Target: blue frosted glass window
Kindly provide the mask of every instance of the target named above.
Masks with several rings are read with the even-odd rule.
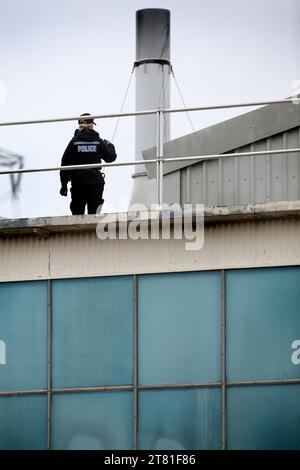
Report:
[[[300,268],[281,268],[238,270],[228,272],[226,277],[227,295],[227,376],[228,380],[280,379],[294,378],[300,378],[300,366],[292,362],[292,356],[295,351],[292,347],[293,341],[300,339]]]
[[[133,411],[132,396],[132,392],[98,392],[96,393],[80,393],[72,394],[54,395],[52,404],[53,408],[52,416],[53,420],[52,429],[52,440],[54,449],[63,449],[68,450],[83,449],[96,450],[119,449],[132,449],[133,443],[133,432],[132,415]]]
[[[138,299],[139,303],[139,380],[140,384],[187,383],[220,380],[220,274],[216,272],[197,273],[181,273],[143,276],[139,277]]]
[[[133,304],[132,281],[131,277],[112,277],[108,278],[97,278],[53,281],[53,386],[58,387],[113,385],[131,384],[133,379]]]
[[[7,397],[0,397],[0,450],[13,450],[46,449],[47,445],[47,440],[46,436],[47,428],[47,396],[11,396]]]
[[[205,388],[201,389],[194,389],[143,391],[139,393],[139,428],[138,441],[139,449],[191,450],[195,449],[219,449],[221,439],[220,432],[221,428],[220,417],[220,404],[221,394],[220,389],[212,389]]]
[[[14,390],[41,389],[47,387],[47,282],[22,282],[17,283],[0,283],[0,342],[1,353],[0,376],[0,390]]]
[[[300,385],[274,385],[270,386],[232,387],[228,388],[227,403],[228,449],[264,449],[269,450],[300,449]]]

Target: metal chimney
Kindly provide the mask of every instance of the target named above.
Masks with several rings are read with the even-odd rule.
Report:
[[[136,11],[136,59],[135,66],[136,88],[136,111],[147,110],[170,107],[170,74],[171,70],[170,57],[170,11],[165,9],[144,9]],[[135,120],[135,160],[143,160],[142,152],[148,148],[156,146],[157,136],[157,129],[156,116],[137,116]],[[142,203],[148,206],[156,201],[156,179],[148,180],[145,165],[137,165],[135,169],[133,190],[131,197],[131,203]],[[168,113],[164,118],[164,142],[170,139],[170,119]]]

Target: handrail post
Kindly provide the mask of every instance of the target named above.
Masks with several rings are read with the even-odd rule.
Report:
[[[156,113],[156,201],[158,206],[160,203],[160,167],[159,163],[160,145],[160,124],[161,114],[159,108]]]
[[[164,133],[164,114],[163,109],[160,108],[159,112],[160,114],[160,131],[159,136],[160,134],[159,151],[159,158],[160,156],[159,165],[159,175],[160,193],[160,197],[159,201],[160,209],[161,209],[163,202],[163,153]]]
[[[164,133],[163,124],[164,112],[162,108],[158,108],[156,113],[157,119],[157,132],[156,155],[156,197],[159,208],[161,208],[163,201],[163,149]]]

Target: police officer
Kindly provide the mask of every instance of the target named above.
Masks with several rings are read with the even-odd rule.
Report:
[[[101,163],[102,158],[106,162],[111,162],[115,161],[117,156],[114,145],[108,141],[100,138],[99,134],[94,129],[95,123],[88,112],[80,115],[79,123],[79,129],[76,130],[62,157],[61,166],[92,164]],[[80,170],[60,171],[60,178],[61,184],[60,195],[67,196],[68,189],[67,186],[69,181],[71,181],[71,196],[72,198],[70,208],[73,215],[77,215],[84,214],[86,205],[88,210],[88,214],[95,214],[98,207],[102,205],[104,201],[102,197],[105,181],[100,169],[78,169]]]

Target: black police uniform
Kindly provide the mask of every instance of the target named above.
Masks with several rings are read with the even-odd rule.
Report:
[[[84,214],[86,204],[88,209],[88,214],[95,214],[99,205],[103,204],[102,196],[105,182],[100,169],[78,169],[80,170],[60,171],[61,189],[60,193],[67,196],[67,185],[70,180],[72,184],[71,190],[72,200],[70,206],[71,211],[73,215],[77,215]],[[72,139],[68,145],[62,157],[61,166],[92,164],[101,163],[101,159],[107,162],[114,162],[117,156],[114,145],[108,141],[100,138],[99,134],[92,129],[87,129],[79,130],[77,129]]]

